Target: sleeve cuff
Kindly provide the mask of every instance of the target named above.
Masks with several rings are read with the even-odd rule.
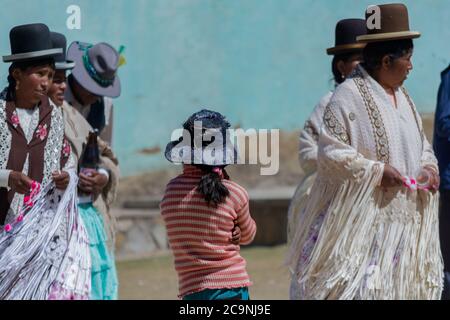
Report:
[[[373,161],[373,167],[378,166],[378,169],[381,174],[378,181],[376,185],[378,187],[380,187],[382,182],[384,171],[385,164],[383,162]]]
[[[105,175],[108,179],[109,182],[109,174],[107,170],[103,168],[99,168],[98,171],[99,173]]]
[[[9,179],[9,177],[11,170],[0,170],[0,187],[4,187],[9,188],[9,183],[8,185]]]

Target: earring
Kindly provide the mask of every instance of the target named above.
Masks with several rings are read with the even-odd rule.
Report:
[[[16,83],[15,90],[18,91],[19,89],[20,83],[18,80]]]
[[[345,79],[345,76],[342,74],[341,73],[341,78],[344,79]]]

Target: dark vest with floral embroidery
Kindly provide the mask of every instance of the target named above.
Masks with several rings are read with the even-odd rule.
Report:
[[[29,167],[27,176],[33,180],[39,182],[43,182],[44,170],[44,154],[47,143],[50,130],[52,125],[52,110],[53,106],[50,105],[48,98],[44,98],[39,105],[39,122],[32,139],[28,144],[25,134],[17,121],[17,117],[15,112],[16,108],[13,101],[6,102],[5,109],[5,115],[8,128],[11,134],[10,148],[6,168],[10,170],[22,172],[27,156],[29,157]],[[14,195],[13,191],[6,188],[0,188],[0,224],[4,223]],[[69,157],[62,154],[60,161],[60,167],[63,168]],[[0,143],[5,143],[5,141],[0,141]]]

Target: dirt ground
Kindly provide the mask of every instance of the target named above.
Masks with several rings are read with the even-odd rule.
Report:
[[[146,300],[176,300],[178,292],[177,276],[174,267],[171,253],[169,252],[148,259],[122,262],[118,262],[117,266],[119,279],[119,298],[127,300],[133,299]],[[282,246],[266,247],[254,247],[242,249],[241,253],[247,262],[247,270],[254,285],[249,288],[251,300],[283,300],[288,299],[289,287],[289,275],[288,270],[282,265],[287,246],[283,245]]]

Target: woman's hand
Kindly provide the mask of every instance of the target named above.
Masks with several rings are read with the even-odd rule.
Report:
[[[422,169],[428,173],[430,177],[429,185],[430,189],[430,191],[434,193],[435,192],[439,190],[440,182],[440,178],[438,173],[433,168],[428,166],[424,166]]]
[[[403,184],[403,178],[399,171],[390,165],[385,163],[384,167],[383,178],[382,176],[381,186],[386,188],[402,186]]]
[[[64,190],[66,189],[69,183],[70,179],[70,178],[69,174],[65,171],[60,171],[62,172],[57,171],[52,173],[52,178],[55,183],[57,189]]]
[[[108,178],[107,176],[96,171],[92,172],[89,176],[85,174],[81,173],[80,172],[79,179],[79,183],[78,185],[81,191],[82,191],[89,194],[93,193],[94,194],[100,194],[108,182]]]
[[[31,187],[32,181],[30,178],[21,172],[15,171],[11,171],[9,175],[8,186],[15,192],[21,194],[25,194],[29,192]]]

